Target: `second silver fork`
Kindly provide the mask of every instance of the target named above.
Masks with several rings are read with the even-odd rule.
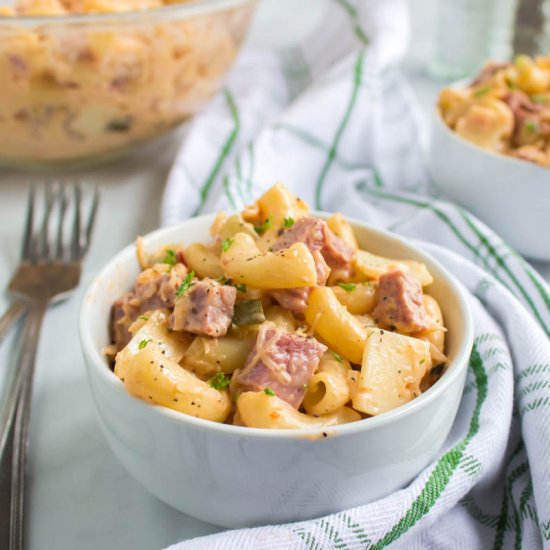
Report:
[[[86,216],[82,216],[83,188],[78,184],[71,187],[50,185],[46,187],[44,212],[41,222],[36,227],[36,190],[31,190],[28,208],[21,263],[8,288],[8,292],[15,302],[25,304],[28,313],[21,339],[21,349],[16,368],[8,384],[8,389],[0,411],[0,453],[10,449],[5,448],[10,427],[15,419],[12,453],[10,535],[9,550],[23,550],[23,540],[25,479],[32,385],[36,355],[43,318],[49,305],[65,298],[76,288],[80,279],[81,261],[89,246],[98,203],[97,189],[93,191]],[[68,229],[66,220],[68,211],[72,212],[72,221]],[[57,212],[57,224],[52,224],[53,212]],[[55,225],[54,236],[50,237],[51,225]]]

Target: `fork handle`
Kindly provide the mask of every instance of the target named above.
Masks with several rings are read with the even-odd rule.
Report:
[[[26,305],[18,301],[14,301],[4,315],[0,319],[0,345],[7,334],[9,329],[12,325],[16,323],[26,309]]]
[[[31,369],[33,368],[39,336],[41,323],[45,312],[45,305],[37,304],[30,311],[24,326],[21,339],[21,349],[16,367],[9,372],[3,399],[0,410],[0,456],[3,456],[4,451],[11,425],[14,419],[18,400],[26,375],[27,366],[31,364]]]
[[[16,409],[9,411],[12,416],[7,421],[8,431],[15,412],[15,420],[12,455],[10,534],[10,550],[23,550],[24,538],[24,515],[25,489],[30,413],[32,393],[32,384],[34,375],[36,354],[38,346],[42,321],[46,310],[44,305],[38,305],[30,310],[23,333],[21,351],[18,359],[14,391]]]
[[[9,541],[9,550],[24,550],[25,503],[26,481],[29,437],[30,409],[32,394],[32,379],[26,378],[18,403],[15,420],[11,461],[11,491]]]

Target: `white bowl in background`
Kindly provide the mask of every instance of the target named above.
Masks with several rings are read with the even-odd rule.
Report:
[[[433,117],[430,154],[430,169],[434,183],[450,198],[466,208],[492,228],[509,244],[523,255],[536,260],[550,261],[550,169],[533,163],[485,150],[459,136],[447,126],[436,107]],[[462,87],[467,84],[463,81],[452,85]]]
[[[461,399],[473,337],[473,322],[463,289],[443,267],[429,256],[391,234],[351,219],[360,244],[372,252],[392,257],[414,259],[426,263],[435,280],[428,290],[440,303],[448,330],[447,349],[451,364],[440,380],[426,392],[408,404],[380,416],[328,429],[274,430],[239,427],[199,419],[162,407],[146,403],[128,394],[122,383],[109,368],[100,350],[109,343],[108,323],[111,303],[131,287],[139,271],[133,245],[123,249],[98,275],[87,290],[80,312],[80,333],[90,385],[102,429],[114,453],[133,476],[161,500],[193,517],[226,527],[239,527],[308,519],[366,503],[385,496],[409,483],[433,458],[448,435]],[[178,226],[158,230],[145,237],[146,248],[151,251],[168,242],[209,242],[208,231],[214,216],[204,216],[188,220]]]

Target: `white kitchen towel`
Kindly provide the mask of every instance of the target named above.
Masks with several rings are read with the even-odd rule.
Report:
[[[457,206],[436,198],[422,162],[426,139],[422,119],[411,91],[397,69],[408,41],[408,20],[405,0],[327,0],[325,16],[314,33],[292,47],[276,51],[243,51],[222,93],[191,124],[168,181],[162,205],[162,221],[166,225],[203,212],[239,209],[279,180],[317,209],[332,210],[390,229],[416,241],[455,274],[469,290],[476,323],[476,338],[462,403],[452,431],[439,455],[409,486],[379,501],[311,521],[230,531],[175,544],[173,550],[323,549],[436,548],[463,549],[550,548],[550,290],[536,272],[487,227]]]

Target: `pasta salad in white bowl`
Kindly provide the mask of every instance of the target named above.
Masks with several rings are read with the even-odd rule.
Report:
[[[91,284],[81,310],[81,335],[92,391],[105,434],[113,450],[130,472],[159,498],[193,517],[228,527],[305,519],[372,501],[406,484],[429,462],[446,438],[460,402],[473,335],[471,316],[460,286],[435,260],[392,235],[336,214],[313,213],[281,184],[276,184],[241,213],[199,217],[151,234],[119,254]]]

